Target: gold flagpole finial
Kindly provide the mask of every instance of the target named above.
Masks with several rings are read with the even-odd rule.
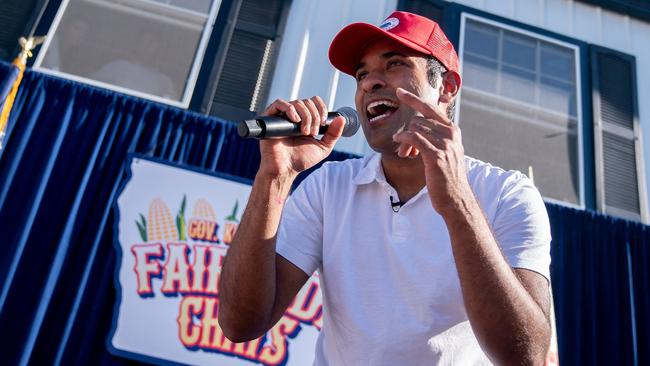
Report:
[[[27,59],[33,55],[31,51],[46,40],[46,36],[39,36],[37,37],[30,37],[28,38],[22,37],[19,39],[19,43],[22,49],[18,57],[22,61],[20,62],[26,63]]]

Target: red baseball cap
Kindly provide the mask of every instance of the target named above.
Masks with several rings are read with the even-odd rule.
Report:
[[[419,15],[400,11],[395,11],[378,27],[367,23],[353,23],[342,29],[334,38],[329,49],[329,58],[334,67],[354,77],[361,53],[369,43],[375,40],[388,37],[402,44],[407,47],[424,54],[433,56],[443,64],[447,70],[459,71],[458,57],[453,46],[437,23],[430,19]]]

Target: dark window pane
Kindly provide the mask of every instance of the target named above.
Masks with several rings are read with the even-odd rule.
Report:
[[[575,65],[574,52],[573,50],[548,43],[543,42],[541,45],[541,70],[542,74],[560,79],[569,82],[573,82],[575,77],[574,75]]]
[[[536,74],[507,66],[503,66],[501,74],[501,78],[502,82],[501,87],[501,95],[510,98],[524,102],[531,103],[535,103],[535,94],[536,90],[535,75]]]
[[[504,32],[503,41],[503,62],[515,66],[532,71],[536,71],[536,47],[537,41],[529,37],[520,35],[510,32]]]
[[[545,77],[541,77],[540,94],[540,106],[552,110],[572,116],[576,116],[576,97],[574,84],[572,84]]]
[[[513,169],[527,173],[529,166],[533,168],[535,183],[545,197],[572,203],[579,203],[579,181],[577,136],[574,123],[565,118],[546,114],[533,107],[527,107],[509,102],[499,97],[476,93],[467,88],[463,93],[463,98],[460,107],[459,125],[462,131],[466,155],[492,163],[505,169]],[[571,126],[568,130],[564,126]]]
[[[492,61],[467,54],[464,58],[463,73],[463,80],[466,86],[473,87],[487,92],[496,93],[497,73],[497,65],[496,61]]]
[[[487,57],[493,59],[497,59],[498,51],[498,37],[499,31],[497,28],[468,20],[465,35],[465,51],[471,53]]]

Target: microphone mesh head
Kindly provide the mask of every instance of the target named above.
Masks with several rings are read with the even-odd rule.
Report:
[[[355,109],[345,106],[347,107],[342,107],[336,111],[338,113],[345,117],[346,121],[342,136],[346,137],[350,137],[354,135],[358,130],[360,126],[359,118]]]

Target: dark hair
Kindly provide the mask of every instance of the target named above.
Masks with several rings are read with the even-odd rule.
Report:
[[[427,70],[429,84],[436,89],[438,86],[438,81],[441,76],[447,72],[447,70],[437,59],[432,56],[427,56],[426,58],[427,66],[426,64]],[[447,111],[447,117],[453,121],[455,113],[455,108],[456,102],[455,98],[448,104]]]

